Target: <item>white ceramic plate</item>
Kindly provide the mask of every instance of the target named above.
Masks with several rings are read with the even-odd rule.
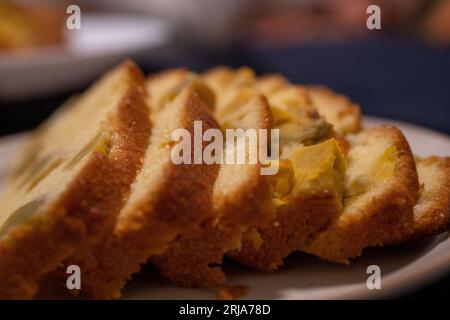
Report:
[[[246,284],[252,289],[246,299],[359,299],[392,297],[430,282],[450,271],[450,239],[446,233],[408,244],[382,248],[372,248],[365,250],[363,256],[355,260],[349,267],[323,261],[315,257],[299,253],[290,256],[283,267],[275,273],[265,273],[248,268],[231,261],[226,261],[224,267],[231,284]],[[154,267],[148,265],[125,287],[124,299],[215,299],[215,294],[206,290],[175,287],[167,280],[159,276]],[[365,127],[387,123],[394,124],[403,130],[416,154],[423,156],[433,155],[450,156],[450,137],[422,127],[379,118],[365,117]],[[5,170],[8,160],[24,139],[24,134],[0,139],[0,180]],[[368,290],[366,284],[368,276],[366,270],[369,265],[379,265],[382,275],[381,290]]]
[[[172,37],[171,28],[163,21],[154,17],[136,15],[116,14],[103,14],[81,13],[81,30],[66,30],[66,43],[60,46],[41,48],[36,49],[26,54],[13,54],[5,52],[0,52],[0,98],[7,99],[28,98],[78,87],[91,80],[112,65],[128,57],[132,58],[145,53],[148,60],[160,48],[166,45]]]

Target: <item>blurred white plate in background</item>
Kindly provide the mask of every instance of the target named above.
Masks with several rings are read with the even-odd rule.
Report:
[[[434,280],[450,271],[450,239],[447,232],[439,235],[411,243],[390,247],[366,249],[361,257],[355,260],[348,266],[327,262],[309,255],[298,253],[290,256],[283,267],[273,273],[260,272],[227,260],[224,267],[231,284],[240,284],[249,285],[251,292],[243,299],[356,299],[392,297],[400,293],[404,293]],[[159,275],[157,271],[149,264],[128,283],[124,291],[123,299],[213,299],[217,296],[212,291],[177,287]],[[389,123],[398,126],[407,137],[415,154],[425,157],[432,155],[450,156],[450,138],[444,134],[418,126],[386,119],[364,116],[365,127]],[[20,134],[0,139],[0,185],[6,174],[9,162],[28,134]],[[382,275],[381,290],[369,290],[365,284],[369,275],[366,272],[368,265],[380,265]],[[59,282],[49,278],[47,288],[40,298],[70,298],[61,289]]]
[[[81,30],[66,30],[66,43],[60,46],[41,48],[22,54],[0,53],[0,98],[7,99],[17,99],[41,96],[75,88],[82,85],[98,76],[99,73],[116,63],[127,57],[134,57],[142,53],[151,54],[168,44],[171,39],[172,32],[170,26],[165,22],[154,17],[137,15],[84,13],[81,17]]]

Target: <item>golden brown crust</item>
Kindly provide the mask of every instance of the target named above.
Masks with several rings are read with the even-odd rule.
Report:
[[[392,236],[388,243],[399,243],[437,234],[449,230],[450,226],[450,158],[446,157],[430,157],[422,160],[418,160],[417,167],[421,188],[418,201],[414,208],[414,214],[408,224],[405,233],[397,237]]]
[[[148,141],[149,131],[148,111],[145,102],[142,75],[135,65],[127,61],[123,66],[130,72],[133,81],[110,120],[112,129],[115,133],[110,154],[108,155],[98,152],[93,152],[88,161],[62,194],[39,218],[16,227],[0,243],[0,299],[17,299],[30,298],[37,292],[39,279],[45,274],[55,269],[62,260],[84,245],[97,239],[112,227],[138,169]]]
[[[389,138],[397,150],[397,155],[395,179],[374,195],[357,211],[346,206],[341,214],[328,228],[316,235],[313,241],[301,250],[328,260],[341,263],[349,263],[349,259],[360,255],[364,247],[385,245],[393,237],[403,234],[408,222],[412,217],[414,204],[416,203],[418,194],[418,179],[414,159],[407,141],[399,129],[392,127],[385,126],[362,131],[360,135],[381,135]]]
[[[83,285],[82,292],[91,297],[99,299],[108,299],[120,297],[120,291],[132,274],[139,271],[141,264],[145,263],[151,255],[164,251],[168,243],[178,235],[198,229],[200,224],[207,218],[211,208],[211,200],[212,186],[217,174],[218,166],[202,164],[183,164],[177,165],[170,161],[160,168],[164,175],[159,182],[156,193],[148,193],[147,200],[142,199],[130,211],[122,212],[114,231],[100,244],[82,256],[73,258],[74,263],[79,265],[83,271]],[[207,108],[192,89],[186,95],[186,102],[179,114],[173,115],[180,118],[182,128],[187,128],[193,137],[193,121],[200,120],[203,124],[203,130],[217,127],[215,121],[210,117]]]
[[[200,232],[177,238],[163,254],[152,259],[162,274],[177,284],[192,287],[205,287],[218,288],[226,285],[226,278],[220,266],[225,253],[240,247],[243,232],[251,226],[261,226],[267,223],[272,215],[271,194],[270,185],[267,176],[261,175],[261,165],[243,165],[239,174],[244,175],[246,183],[240,185],[231,192],[226,190],[217,190],[226,194],[213,197],[216,205],[211,219]],[[255,103],[249,105],[255,110],[249,112],[260,119],[252,120],[256,129],[270,129],[270,112],[266,100],[260,95]],[[225,165],[220,168],[226,172],[230,168]]]

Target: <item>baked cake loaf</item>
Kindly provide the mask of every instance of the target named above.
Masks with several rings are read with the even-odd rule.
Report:
[[[351,148],[348,154],[348,167],[345,173],[343,208],[342,213],[324,230],[315,235],[313,239],[302,248],[303,251],[316,255],[324,259],[341,263],[349,263],[349,259],[359,256],[364,248],[371,246],[380,246],[388,243],[390,239],[403,235],[413,214],[413,209],[418,197],[419,184],[414,159],[407,141],[401,132],[397,128],[385,126],[365,130],[356,135],[349,137]]]
[[[250,227],[266,225],[272,216],[273,209],[270,202],[270,185],[268,176],[261,174],[262,164],[258,161],[253,164],[248,162],[249,154],[247,149],[245,164],[222,164],[215,182],[213,192],[213,207],[210,220],[201,231],[195,234],[187,234],[176,239],[163,254],[152,259],[163,275],[171,279],[174,283],[186,286],[219,288],[226,285],[226,279],[220,265],[226,253],[240,247],[242,234]],[[251,129],[270,129],[271,115],[266,100],[253,89],[242,83],[226,90],[228,100],[221,99],[220,92],[216,99],[219,105],[215,109],[215,115],[223,130],[233,128],[246,130]],[[177,87],[178,76],[183,72],[179,70],[166,73],[156,78],[173,79],[173,86]],[[194,77],[196,75],[185,73],[185,77]],[[229,82],[237,79],[230,77]]]
[[[104,76],[86,92],[59,110],[33,134],[27,146],[16,161],[9,183],[1,202],[0,223],[0,299],[30,298],[37,292],[39,279],[45,274],[57,268],[58,264],[76,250],[99,239],[113,227],[119,211],[123,204],[147,146],[150,130],[143,75],[132,62],[125,62]]]
[[[177,144],[171,136],[175,129],[186,129],[194,138],[194,121],[202,121],[203,131],[218,126],[209,114],[208,108],[200,98],[193,84],[188,81],[178,88],[178,93],[161,107],[159,112],[151,115],[153,126],[149,146],[146,152],[142,168],[131,188],[130,197],[121,211],[116,226],[106,239],[81,255],[70,258],[70,263],[79,265],[83,271],[83,279],[82,294],[99,299],[120,298],[122,288],[132,275],[140,270],[141,264],[145,263],[150,257],[164,251],[171,240],[182,234],[189,234],[196,231],[208,216],[211,210],[211,200],[213,184],[217,175],[218,166],[202,164],[187,163],[175,164],[171,157],[172,148]],[[150,87],[150,104],[154,103],[154,98],[161,94]],[[191,154],[194,155],[194,143],[191,143]]]

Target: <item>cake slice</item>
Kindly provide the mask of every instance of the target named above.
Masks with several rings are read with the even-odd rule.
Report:
[[[163,254],[154,257],[153,261],[163,275],[169,278],[176,284],[193,287],[207,287],[218,288],[226,285],[226,278],[220,266],[225,253],[240,247],[242,234],[251,227],[266,225],[274,212],[270,202],[270,181],[267,175],[261,175],[263,165],[259,160],[253,163],[249,161],[249,150],[246,149],[246,162],[242,164],[232,163],[222,164],[213,188],[213,208],[210,219],[203,229],[195,234],[186,234],[177,238]],[[241,84],[217,93],[215,115],[223,130],[224,134],[226,129],[257,130],[261,129],[270,130],[271,116],[266,99],[246,84]],[[173,79],[173,86],[177,87],[178,76],[181,71],[171,71],[155,77],[159,79]],[[227,100],[222,99],[221,93],[227,94]],[[238,80],[231,76],[228,81]],[[184,74],[188,77],[195,77],[195,75]],[[226,149],[223,154],[226,158]]]
[[[31,298],[37,292],[39,279],[45,274],[57,268],[59,263],[79,248],[90,244],[100,238],[111,229],[128,194],[130,185],[134,179],[147,145],[150,132],[143,75],[132,62],[125,62],[104,76],[82,95],[72,100],[59,110],[32,135],[30,141],[16,161],[6,190],[0,203],[0,299],[18,299]]]
[[[164,252],[171,240],[182,234],[189,234],[197,231],[210,214],[213,183],[217,175],[218,165],[194,164],[194,121],[201,121],[202,127],[200,134],[211,128],[216,128],[217,124],[211,117],[207,107],[191,82],[187,81],[184,85],[178,87],[178,92],[159,107],[159,111],[154,111],[151,115],[153,126],[149,145],[144,158],[142,169],[137,176],[136,181],[132,184],[130,197],[120,212],[117,223],[112,231],[102,242],[80,254],[69,259],[68,263],[79,265],[83,273],[82,293],[92,298],[101,299],[119,298],[123,287],[133,274],[139,271],[142,264],[146,262],[150,256]],[[172,150],[179,144],[172,135],[174,130],[185,129],[190,135],[189,139],[191,154],[189,161],[177,165],[172,156]],[[154,103],[159,93],[150,87],[150,104]]]
[[[429,158],[417,160],[417,169],[419,177],[420,187],[419,198],[414,208],[414,213],[411,220],[408,223],[405,232],[400,235],[394,235],[389,239],[388,243],[398,243],[433,235],[450,230],[450,158],[436,157],[429,157]]]
[[[346,96],[339,94],[324,86],[306,86],[307,91],[313,104],[324,118],[333,125],[336,131],[342,134],[358,133],[361,129],[361,112],[359,106],[353,102]]]
[[[345,156],[337,140],[333,138],[311,146],[296,145],[281,153],[280,170],[272,181],[273,189],[272,200],[276,210],[275,217],[268,226],[250,228],[243,238],[241,248],[229,253],[232,258],[249,266],[268,271],[274,271],[282,265],[284,260],[291,252],[299,250],[310,241],[314,234],[327,227],[342,211],[343,180],[346,163]]]
[[[327,260],[342,263],[349,263],[350,259],[359,256],[364,248],[372,246],[379,246],[389,243],[391,239],[400,237],[404,234],[413,215],[413,209],[418,197],[419,184],[414,160],[408,144],[401,131],[394,127],[385,126],[365,130],[358,134],[349,137],[351,147],[348,156],[348,167],[345,174],[343,208],[342,213],[325,229],[314,236],[301,250],[310,253]]]
[[[298,249],[313,234],[327,226],[331,220],[339,214],[341,207],[343,172],[346,166],[345,159],[346,144],[343,138],[338,139],[330,124],[323,119],[312,104],[305,89],[288,83],[284,78],[271,78],[275,81],[266,78],[257,80],[252,83],[253,87],[267,96],[273,119],[272,128],[280,130],[280,158],[278,162],[279,170],[277,174],[270,177],[271,191],[269,197],[270,205],[275,209],[275,216],[267,226],[253,226],[245,231],[239,248],[228,253],[228,255],[245,264],[265,270],[274,270],[283,263],[283,259],[291,252]],[[240,83],[250,83],[251,73],[248,68],[242,68],[235,71],[219,68],[206,73],[210,82],[220,90],[218,97],[219,101],[229,101],[229,95],[226,91]],[[223,81],[231,71],[239,75],[236,80],[227,82]]]
[[[152,110],[152,114],[156,114],[170,101],[179,93],[182,88],[188,84],[194,89],[200,98],[204,101],[205,105],[212,111],[216,102],[216,96],[209,86],[195,74],[184,68],[179,68],[175,69],[171,69],[158,73],[149,76],[146,82],[146,86],[151,92],[151,101],[150,106]]]
[[[360,132],[361,126],[361,111],[358,105],[352,102],[349,98],[334,91],[324,86],[307,86],[301,85],[300,87],[305,90],[312,104],[319,113],[327,122],[331,123],[336,131],[340,134],[347,134]],[[270,74],[258,78],[257,86],[262,93],[266,95],[270,95],[291,85],[282,75],[274,74]]]
[[[224,109],[226,114],[228,109],[256,90],[268,99],[269,105],[273,120],[272,127],[280,130],[280,144],[284,146],[300,143],[306,145],[310,145],[336,136],[332,129],[332,125],[323,119],[311,101],[307,91],[304,87],[292,85],[286,80],[280,76],[268,76],[260,78],[256,78],[254,71],[246,67],[244,67],[234,70],[224,67],[217,67],[208,71],[204,76],[205,80],[214,90],[216,94],[216,115],[221,118]],[[235,88],[244,88],[237,96],[235,92]]]

